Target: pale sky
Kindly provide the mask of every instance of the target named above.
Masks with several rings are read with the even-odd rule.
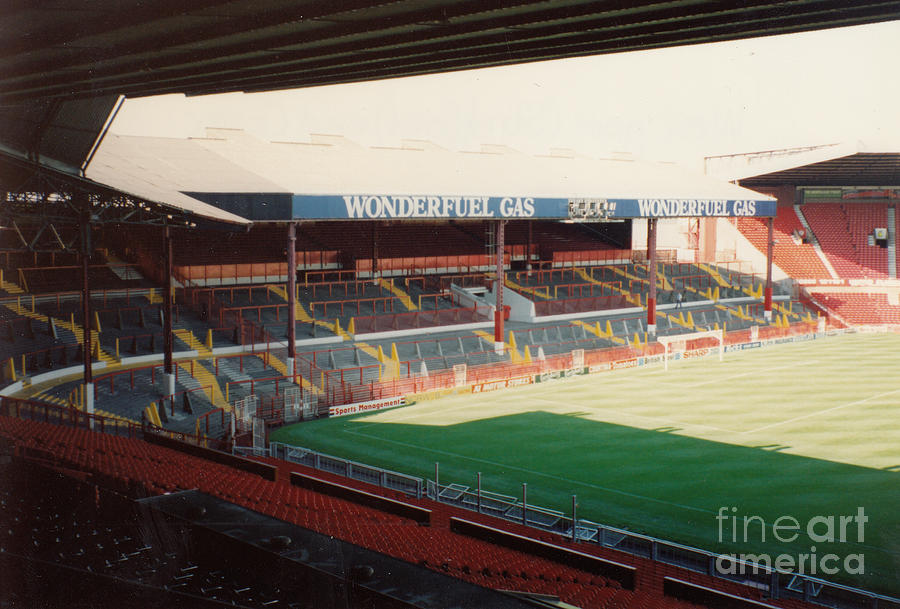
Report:
[[[551,147],[571,148],[590,157],[601,157],[612,151],[626,151],[645,159],[674,161],[699,169],[704,156],[843,142],[864,141],[869,149],[900,151],[900,83],[895,62],[900,55],[900,21],[880,24],[750,40],[536,63],[517,66],[268,93],[219,95],[190,98],[171,96],[127,100],[112,128],[114,133],[179,137],[202,136],[205,126],[242,128],[263,139],[306,141],[310,133],[341,134],[363,145],[398,145],[402,139],[426,139],[451,150],[477,150],[482,143],[503,144],[530,154],[546,153]]]

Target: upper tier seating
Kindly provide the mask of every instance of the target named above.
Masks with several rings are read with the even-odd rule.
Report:
[[[840,278],[871,278],[878,279],[887,277],[887,249],[868,245],[868,237],[875,227],[887,227],[886,204],[859,204],[817,203],[802,205],[802,211],[826,255]]]
[[[774,263],[792,278],[808,278],[827,279],[831,277],[827,268],[822,262],[812,245],[808,243],[794,243],[794,235],[801,235],[805,230],[793,208],[788,206],[782,206],[778,208],[774,224]],[[767,250],[768,229],[766,220],[758,218],[737,218],[737,227],[746,238],[760,251],[765,254]]]
[[[885,204],[873,203],[854,203],[844,206],[848,220],[850,233],[859,255],[859,261],[867,277],[876,278],[888,278],[888,272],[887,249],[876,245],[869,245],[869,239],[875,228],[887,228],[887,209]]]

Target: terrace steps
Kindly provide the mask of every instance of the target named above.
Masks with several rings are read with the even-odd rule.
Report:
[[[18,295],[25,294],[25,291],[15,283],[8,281],[4,279],[2,270],[0,270],[0,288],[10,294],[14,295]]]
[[[214,407],[222,408],[227,411],[231,411],[231,406],[225,398],[218,381],[217,377],[213,374],[198,360],[196,360],[192,370],[189,362],[179,362],[178,365],[185,373],[189,374],[200,383],[201,386],[211,386],[211,402]]]
[[[664,271],[659,268],[656,275],[659,288],[665,290],[670,290],[674,289],[671,283],[665,275]],[[636,264],[634,268],[641,268],[646,270],[649,277],[649,264]]]
[[[220,407],[230,411],[230,406],[225,398],[217,378],[200,362],[212,357],[212,351],[190,331],[185,329],[174,329],[173,334],[188,345],[190,349],[198,352],[199,358],[195,361],[192,374],[189,362],[182,362],[178,364],[180,368],[194,377],[203,386],[209,385],[211,389],[211,401],[215,407]]]
[[[573,271],[587,282],[597,285],[608,287],[624,296],[627,301],[638,306],[644,306],[640,300],[640,296],[636,295],[613,284],[606,283],[597,280],[592,277],[581,267],[573,267]]]
[[[306,310],[300,302],[295,297],[295,318],[299,321],[305,323],[314,323],[348,339],[349,335],[338,327],[337,324],[313,318]],[[285,286],[269,284],[265,287],[285,302],[288,302],[287,294]]]
[[[95,330],[91,330],[92,343],[94,346],[94,355],[98,360],[107,364],[107,370],[119,365],[118,361],[112,356],[108,354],[99,347],[99,333]],[[71,331],[79,345],[84,344],[84,331],[82,327],[73,320],[65,321],[55,318],[51,318],[56,326]],[[46,321],[48,316],[33,312],[18,304],[9,303],[4,305],[10,310],[21,316],[41,321]]]
[[[519,363],[523,361],[523,354],[520,353],[516,345],[512,343],[504,342],[505,348],[509,353],[512,363]],[[494,336],[482,330],[474,330],[473,333],[486,341],[490,345],[494,345]]]
[[[626,343],[625,339],[613,335],[611,328],[604,330],[599,328],[599,322],[592,324],[585,323],[584,321],[579,320],[575,320],[571,323],[576,326],[582,326],[586,331],[599,338],[606,339],[618,344],[623,345]]]
[[[381,350],[377,350],[367,343],[363,342],[357,342],[353,345],[381,363],[384,367],[384,372],[385,376],[382,380],[394,380],[399,378],[399,371],[400,365],[399,361],[394,359],[390,356],[385,354]]]
[[[522,286],[516,283],[507,277],[504,281],[505,286],[518,292],[532,295],[545,300],[549,300],[553,298],[549,293],[548,288],[544,287],[544,292],[541,292],[539,288],[535,288]]]
[[[401,288],[397,286],[390,280],[383,278],[379,278],[379,284],[386,289],[393,293],[402,303],[408,311],[415,311],[419,309],[412,301],[409,295]]]
[[[731,287],[728,281],[724,279],[721,275],[718,270],[705,263],[697,263],[698,268],[706,273],[717,283],[719,287]]]

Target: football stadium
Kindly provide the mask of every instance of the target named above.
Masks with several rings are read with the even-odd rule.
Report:
[[[467,2],[332,3],[224,2],[77,5],[65,0],[41,9],[24,3],[3,8],[8,34],[0,60],[0,477],[0,607],[578,608],[589,609],[900,609],[900,375],[900,283],[897,251],[900,149],[834,143],[705,157],[704,173],[619,153],[599,158],[560,148],[534,156],[497,143],[461,152],[423,138],[374,147],[337,134],[271,141],[240,128],[208,127],[202,137],[127,135],[109,130],[127,97],[291,89],[796,32],[898,19],[900,3],[680,3],[610,6],[561,0],[490,6]]]

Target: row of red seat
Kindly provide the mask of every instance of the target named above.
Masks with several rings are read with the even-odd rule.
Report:
[[[869,245],[868,238],[873,232],[875,228],[887,226],[887,204],[869,204],[855,203],[848,205],[833,203],[804,204],[801,209],[818,241],[835,270],[841,278],[886,278],[888,274],[887,249]]]
[[[138,486],[150,493],[163,493],[185,488],[195,488],[245,507],[415,563],[449,573],[461,579],[485,586],[557,595],[566,601],[585,607],[600,609],[619,605],[612,602],[618,598],[631,607],[636,593],[617,590],[618,583],[546,560],[455,534],[446,527],[419,527],[413,521],[336,498],[291,486],[286,482],[269,482],[253,475],[166,448],[131,439],[19,419],[0,417],[0,434],[8,437],[23,450],[67,468],[88,472],[99,480],[130,491]],[[667,599],[665,606],[678,608],[691,606]]]
[[[836,293],[817,293],[815,296],[818,301],[839,316],[845,321],[852,324],[900,324],[900,306],[890,303],[886,294],[855,293],[840,292]]]
[[[801,234],[805,230],[793,208],[785,206],[779,207],[774,224],[774,263],[790,276],[800,278],[817,278],[826,279],[831,277],[829,271],[819,258],[813,246],[807,243],[794,243],[793,234]],[[768,230],[766,220],[758,218],[738,218],[737,225],[742,234],[761,252],[767,252]]]

